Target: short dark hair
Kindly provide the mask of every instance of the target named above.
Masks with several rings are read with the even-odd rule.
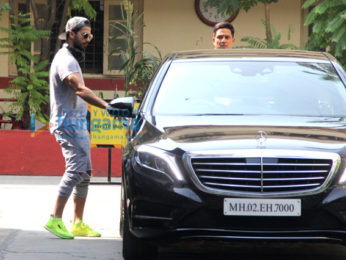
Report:
[[[229,29],[231,32],[233,38],[235,33],[235,32],[234,28],[232,24],[228,22],[220,22],[215,25],[213,30],[214,34],[215,35],[218,30],[221,29],[226,28],[224,29]]]

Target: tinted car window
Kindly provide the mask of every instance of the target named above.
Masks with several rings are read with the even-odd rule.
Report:
[[[177,61],[172,63],[163,81],[153,109],[153,114],[168,115],[216,114],[284,115],[307,116],[346,117],[346,92],[345,87],[331,65],[325,63],[250,61],[222,61],[212,62],[208,61],[190,62],[183,62]]]

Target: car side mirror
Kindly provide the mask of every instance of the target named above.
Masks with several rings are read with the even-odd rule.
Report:
[[[135,117],[135,115],[133,113],[134,106],[135,102],[133,97],[120,97],[110,101],[109,104],[111,107],[116,108],[116,109],[112,115],[112,116],[117,117]]]

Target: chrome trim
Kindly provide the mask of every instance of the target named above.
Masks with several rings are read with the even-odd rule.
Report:
[[[261,171],[251,170],[217,170],[203,169],[204,172],[220,172],[229,173],[233,172],[246,173],[271,173],[271,171],[267,171],[262,168],[264,167],[262,166],[267,165],[262,163],[261,166]],[[311,173],[323,173],[327,171],[325,170],[301,170],[298,172]],[[297,171],[290,171],[286,170],[288,171],[274,171],[277,173],[297,173]],[[280,165],[284,165],[282,164],[277,164]],[[323,164],[319,165],[320,166]],[[153,167],[152,169],[154,169]]]
[[[255,61],[276,62],[285,62],[304,63],[302,62],[309,63],[317,63],[330,64],[329,60],[324,60],[316,58],[293,57],[239,57],[217,57],[209,56],[211,57],[195,58],[182,58],[174,59],[173,62],[176,63],[198,62],[232,62],[251,61]]]
[[[211,185],[216,186],[233,187],[242,187],[253,188],[257,188],[261,187],[261,192],[263,192],[263,185],[259,186],[252,185],[252,186],[243,185],[237,184],[238,185],[231,184],[215,183],[209,182],[207,182],[205,183]],[[307,184],[301,185],[303,184],[300,184],[296,185],[286,185],[274,186],[276,185],[268,186],[264,186],[267,188],[279,188],[284,187],[282,188],[295,187],[304,187],[311,186],[311,187],[315,186],[319,186],[319,184]]]
[[[198,239],[198,238],[205,239],[219,239],[240,240],[254,240],[259,241],[257,240],[266,241],[304,241],[312,241],[319,242],[332,241],[340,242],[344,241],[341,239],[330,237],[324,236],[326,237],[319,236],[313,237],[315,236],[306,236],[302,237],[298,236],[274,236],[251,236],[229,235],[186,235],[181,238],[184,239],[193,239],[191,238]]]
[[[166,217],[151,216],[141,215],[134,215],[133,217],[134,219],[149,220],[167,221],[172,221],[173,219],[174,218]]]
[[[275,164],[269,163],[264,163],[262,164],[266,166],[271,165],[289,166],[328,166],[328,164],[313,164],[305,163],[307,164],[294,163],[290,164],[280,163]],[[246,163],[248,164],[242,163],[208,163],[197,163],[195,164],[202,165],[238,165],[236,166],[249,165],[253,166],[256,165],[260,165],[256,163]]]
[[[264,187],[263,189],[264,183],[264,179],[263,181],[264,176],[263,161],[263,157],[261,157],[261,163],[260,161],[261,171],[261,193],[265,192],[264,191]]]
[[[337,153],[313,151],[266,149],[243,149],[241,150],[222,150],[196,151],[188,152],[184,158],[184,163],[190,174],[192,180],[197,187],[204,192],[217,195],[228,196],[253,197],[280,197],[303,196],[311,195],[323,192],[331,182],[341,163],[341,158]],[[253,157],[261,157],[259,158],[267,157],[276,158],[280,157],[287,158],[312,159],[327,159],[332,160],[332,165],[329,173],[324,182],[321,186],[302,191],[276,192],[251,192],[231,191],[227,191],[215,188],[211,188],[203,185],[196,175],[192,166],[191,159],[194,158],[211,158],[209,157],[219,158],[242,157],[246,158]],[[262,175],[263,173],[263,164],[262,166]]]
[[[259,181],[262,179],[258,178],[246,178],[232,177],[206,176],[200,175],[202,176],[198,176],[202,179],[213,179],[222,180],[220,179],[229,180],[238,180],[255,181]],[[318,180],[325,179],[322,177],[310,177],[308,178],[287,178],[273,179],[267,178],[264,180],[269,181],[289,181],[308,180]]]

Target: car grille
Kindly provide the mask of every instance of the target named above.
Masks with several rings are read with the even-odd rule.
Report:
[[[201,183],[208,188],[234,192],[251,192],[260,193],[293,192],[314,190],[320,188],[326,180],[333,166],[333,159],[327,159],[283,158],[260,157],[246,158],[241,157],[213,158],[204,157],[202,158],[191,158],[192,166],[196,175]]]

